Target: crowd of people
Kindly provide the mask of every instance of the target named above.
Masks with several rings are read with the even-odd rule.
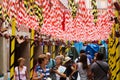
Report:
[[[90,55],[83,50],[81,50],[80,53],[79,57],[74,60],[70,57],[69,56],[57,55],[54,60],[53,58],[52,60],[51,55],[51,53],[41,54],[38,56],[37,63],[34,68],[33,76],[33,80],[109,80],[110,76],[109,67],[107,63],[108,62],[103,61],[104,55],[103,53],[96,53],[94,57],[94,59],[92,59]],[[24,62],[25,60],[24,58],[20,58],[19,60],[18,58],[19,66],[15,67],[15,80],[28,80],[27,71],[27,67],[24,66]]]

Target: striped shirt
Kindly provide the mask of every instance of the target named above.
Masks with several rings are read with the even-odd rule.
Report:
[[[35,70],[37,72],[38,76],[38,78],[40,78],[40,74],[43,74],[44,76],[42,80],[46,80],[50,75],[50,70],[46,65],[46,71],[45,71],[39,66],[37,66]]]

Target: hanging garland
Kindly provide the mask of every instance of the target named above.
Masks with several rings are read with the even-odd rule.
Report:
[[[31,1],[25,0],[24,1],[24,5],[27,11],[27,13],[31,15],[31,16],[35,15],[39,23],[40,28],[43,24],[43,15],[42,8],[36,4],[34,0],[29,0]]]
[[[77,6],[74,1],[75,0],[68,0],[68,4],[70,9],[72,13],[71,13],[73,18],[75,18],[77,11]]]
[[[66,41],[88,41],[101,40],[105,40],[107,39],[110,32],[111,32],[111,29],[113,22],[109,20],[112,18],[110,18],[113,13],[109,13],[108,10],[108,9],[103,13],[98,16],[98,20],[95,25],[93,21],[94,20],[94,16],[90,13],[92,12],[86,8],[85,4],[85,0],[80,0],[79,3],[80,6],[79,6],[77,14],[75,18],[73,19],[72,15],[71,17],[71,13],[68,9],[66,12],[65,17],[65,31],[61,29],[63,29],[64,28],[59,28],[58,24],[61,26],[60,20],[62,20],[62,17],[57,20],[57,17],[59,13],[61,13],[60,9],[53,8],[51,12],[56,11],[57,13],[53,14],[55,13],[49,13],[51,14],[50,18],[49,18],[51,22],[54,21],[56,21],[53,23],[58,25],[52,25],[54,24],[47,23],[47,25],[41,29],[42,33],[41,31],[42,34],[51,35],[54,39],[58,39]],[[113,8],[109,8],[110,11]],[[53,4],[56,4],[55,1]],[[52,6],[55,7],[54,5]],[[57,23],[58,21],[59,23]]]
[[[5,20],[8,20],[6,21],[10,23],[10,18],[8,14],[6,8],[3,13],[4,13],[3,16]]]
[[[119,2],[114,2],[114,4],[115,8],[116,8],[114,22],[115,20],[115,27],[114,25],[115,29],[115,35],[116,37],[120,37],[120,22],[119,18],[120,12],[120,7],[119,0],[117,1]]]
[[[79,9],[76,15],[73,20],[73,17],[70,12],[69,10],[65,12],[65,15],[63,15],[63,13],[64,9],[62,9],[58,2],[58,0],[51,0],[52,6],[50,10],[49,0],[43,0],[42,9],[43,7],[44,25],[42,25],[46,27],[41,28],[42,34],[50,35],[53,38],[57,40],[59,39],[61,40],[68,41],[66,40],[75,41],[89,41],[98,40],[107,39],[107,37],[109,34],[111,30],[112,21],[111,23],[110,18],[111,13],[107,12],[107,10],[105,14],[101,13],[99,17],[98,15],[98,21],[97,19],[96,26],[93,22],[94,16],[91,14],[89,13],[92,11],[87,10],[86,5],[85,7],[85,2],[84,0],[80,0],[79,5]],[[37,3],[33,1],[33,3],[32,3],[27,0],[25,0],[29,3],[24,2],[20,2],[20,6],[19,3],[16,1],[12,2],[12,0],[3,0],[8,2],[6,4],[5,6],[10,5],[6,8],[8,9],[9,16],[10,18],[14,14],[17,21],[17,24],[22,25],[26,25],[22,27],[24,28],[26,26],[26,27],[35,29],[38,28],[39,23],[38,22],[37,15],[39,15],[38,6],[41,6],[41,3],[37,4]],[[30,10],[30,9],[34,11],[31,11],[34,14],[30,15]],[[63,20],[63,17],[65,17],[65,20]],[[65,24],[63,27],[62,24]],[[37,5],[32,5],[35,4]],[[64,29],[65,26],[65,31]],[[110,7],[109,9],[111,9]],[[10,4],[11,3],[13,4]]]
[[[23,2],[26,9],[27,11],[29,8],[29,4],[30,4],[28,0],[24,0],[24,2]]]
[[[3,22],[4,22],[2,14],[2,5],[0,3],[0,26],[1,27]],[[0,33],[2,31],[1,28],[0,29]]]
[[[10,19],[13,15],[16,19],[16,21],[17,25],[16,25],[18,30],[22,30],[20,29],[21,25],[23,28],[26,27],[25,30],[26,28],[30,28],[37,29],[39,27],[38,24],[37,20],[36,20],[35,16],[31,16],[27,14],[26,9],[24,6],[24,4],[22,0],[18,1],[9,0],[11,1],[7,0],[3,0],[3,5],[2,3],[3,8],[7,9],[7,15],[9,13],[8,17],[9,15]]]
[[[2,18],[2,5],[0,5],[0,18]]]
[[[33,7],[34,13],[36,16],[39,22],[39,26],[42,26],[43,24],[43,17],[42,12],[42,8],[40,8],[37,4],[33,4]]]
[[[0,7],[0,18],[3,19],[3,18],[8,22],[10,22],[10,18],[8,14],[7,9],[3,8],[1,4]]]
[[[97,13],[98,13],[97,8],[96,0],[91,0],[92,8],[92,13],[94,17],[94,23],[98,22],[97,21],[98,16]]]

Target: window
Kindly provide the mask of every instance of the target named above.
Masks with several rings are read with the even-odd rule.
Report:
[[[104,9],[106,9],[108,5],[107,0],[96,0],[97,2],[97,8]]]
[[[108,6],[108,0],[96,0],[98,10],[99,9],[106,9]],[[85,0],[86,4],[86,6],[88,9],[92,9],[91,2],[91,0]],[[112,0],[114,1],[116,0]]]

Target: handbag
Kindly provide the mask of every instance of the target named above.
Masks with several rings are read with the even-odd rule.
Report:
[[[105,72],[106,75],[107,73],[101,65],[97,62],[96,62],[99,67]]]
[[[78,71],[77,71],[72,75],[71,80],[81,80],[81,79],[80,75]]]
[[[109,76],[108,72],[106,72],[102,66],[97,62],[96,62],[98,66],[102,69],[105,74],[107,74],[107,76],[108,80],[110,80],[110,76]]]

